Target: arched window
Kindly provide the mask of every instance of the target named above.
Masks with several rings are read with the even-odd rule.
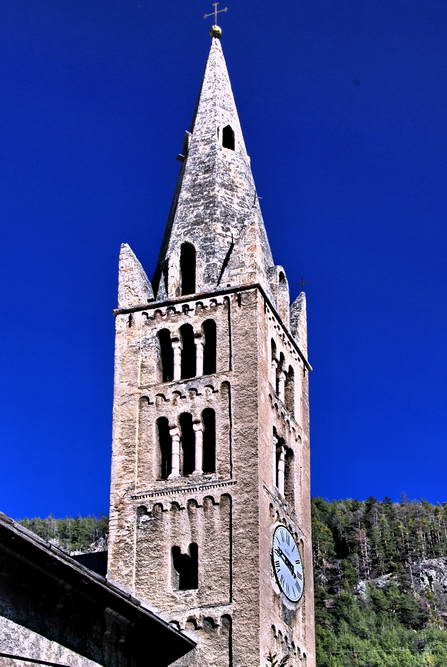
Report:
[[[160,375],[163,382],[168,382],[173,380],[173,351],[171,341],[171,335],[169,329],[160,330],[157,335],[159,344],[160,362]]]
[[[195,293],[196,287],[196,252],[194,246],[190,243],[182,243],[181,249],[180,260],[181,288],[181,294],[186,295]]]
[[[180,414],[179,422],[181,435],[182,457],[182,473],[184,477],[193,473],[195,466],[195,434],[193,428],[192,414],[187,413]]]
[[[167,479],[171,473],[172,469],[172,442],[169,430],[169,423],[167,417],[161,417],[157,419],[157,429],[159,449],[160,473],[161,479]]]
[[[181,356],[181,379],[185,379],[195,377],[196,373],[196,348],[194,338],[194,332],[193,327],[189,324],[185,324],[180,327],[180,334],[182,351]]]
[[[173,546],[171,551],[172,555],[172,560],[174,579],[173,584],[175,589],[180,590],[198,589],[198,547],[196,543],[191,543],[188,549],[188,553],[183,554],[179,546]]]
[[[280,271],[278,277],[280,286],[284,286],[286,285],[286,281],[285,274],[283,271]]]
[[[202,329],[204,337],[204,350],[203,371],[205,375],[216,373],[216,361],[217,339],[217,332],[215,320],[207,320],[202,324]]]
[[[276,358],[277,354],[277,349],[276,344],[273,338],[271,340],[271,360],[272,364],[273,362]]]
[[[215,472],[216,464],[216,427],[215,410],[208,408],[202,412],[203,432],[203,463],[202,467],[203,473],[211,473]]]
[[[295,386],[294,370],[290,365],[286,376],[285,387],[285,404],[288,411],[292,414],[294,414],[295,390]]]
[[[222,135],[222,143],[223,147],[228,149],[235,150],[235,135],[233,130],[229,124],[223,128]]]

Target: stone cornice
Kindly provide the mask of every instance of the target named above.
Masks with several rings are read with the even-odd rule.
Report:
[[[190,493],[205,491],[219,488],[223,488],[236,485],[236,480],[225,480],[221,481],[217,480],[216,481],[175,487],[156,489],[152,489],[131,495],[131,500],[138,500],[156,497],[175,495],[179,494],[184,495]]]

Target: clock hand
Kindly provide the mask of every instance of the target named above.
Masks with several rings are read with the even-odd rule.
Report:
[[[276,548],[276,552],[282,559],[291,573],[294,578],[296,578],[296,577],[293,565],[291,562],[284,553],[281,548],[277,547]]]

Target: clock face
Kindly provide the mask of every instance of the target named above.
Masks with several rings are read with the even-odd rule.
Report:
[[[285,526],[278,526],[274,532],[272,543],[272,562],[277,582],[281,590],[288,599],[292,602],[298,602],[303,595],[304,587],[304,579],[303,568],[298,547],[290,531]]]

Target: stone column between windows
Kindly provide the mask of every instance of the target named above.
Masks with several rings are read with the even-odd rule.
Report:
[[[195,334],[195,339],[194,337],[196,348],[196,376],[202,376],[204,373],[204,342],[203,338],[201,334]]]
[[[177,426],[169,428],[169,432],[171,437],[171,472],[169,478],[179,477],[180,473],[180,434],[179,430]]]
[[[278,396],[283,403],[284,403],[285,399],[285,390],[286,374],[284,370],[280,370],[279,372],[278,379]]]
[[[200,422],[194,422],[193,425],[193,429],[195,433],[195,467],[193,475],[203,475],[203,424]]]
[[[173,373],[173,380],[175,381],[181,379],[181,355],[182,351],[181,346],[181,341],[178,339],[172,339],[173,359],[173,366],[174,364]]]
[[[282,496],[284,494],[285,476],[285,456],[286,450],[284,445],[280,445],[280,452],[278,464],[278,489]]]

